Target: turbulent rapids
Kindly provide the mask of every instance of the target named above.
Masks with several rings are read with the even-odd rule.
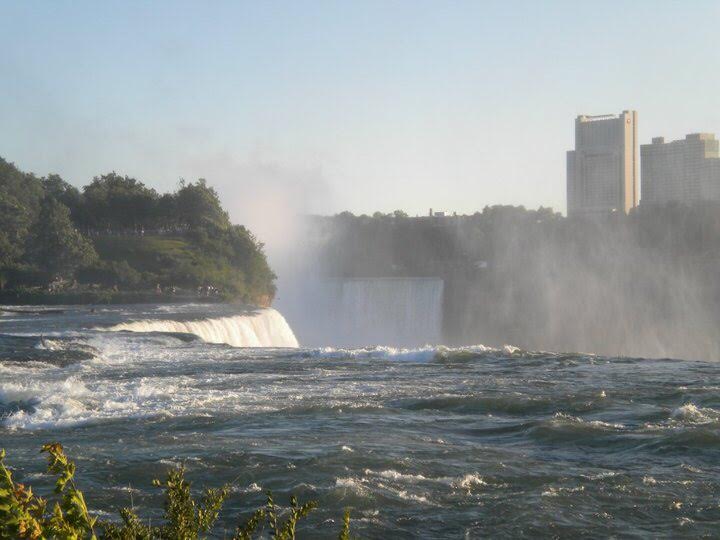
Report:
[[[274,309],[260,309],[253,313],[234,316],[187,321],[165,320],[144,320],[122,323],[113,326],[108,330],[115,331],[185,333],[196,335],[207,343],[222,343],[238,347],[298,347],[297,339],[282,315]]]
[[[105,512],[134,503],[149,520],[161,515],[150,480],[171,466],[185,462],[195,485],[231,485],[230,512],[219,519],[228,531],[237,524],[232,520],[262,504],[265,490],[272,490],[277,501],[286,501],[291,491],[304,499],[319,499],[321,508],[309,518],[299,537],[334,538],[343,508],[352,509],[354,534],[364,538],[586,537],[590,536],[645,537],[714,536],[720,512],[720,364],[714,362],[631,358],[525,351],[510,346],[301,348],[281,315],[272,309],[248,313],[231,306],[149,306],[64,309],[63,313],[10,313],[0,317],[0,444],[12,456],[17,480],[40,483],[38,450],[42,443],[59,439],[78,460],[86,496]]]

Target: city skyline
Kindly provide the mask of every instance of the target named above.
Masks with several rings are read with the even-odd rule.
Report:
[[[608,114],[592,116],[580,115],[575,119],[575,142],[574,149],[567,152],[567,216],[620,211],[627,214],[630,210],[638,205],[640,189],[638,143],[637,139],[638,121],[637,111],[624,110],[621,114]]]
[[[691,203],[701,201],[720,201],[720,159],[719,144],[712,133],[691,133],[680,139],[666,142],[663,136],[653,137],[651,144],[643,144],[640,148],[643,183],[644,187],[642,203],[646,205],[662,205],[671,202]]]
[[[616,3],[593,7],[562,2],[540,6],[527,2],[513,5],[461,3],[442,7],[431,3],[296,4],[278,3],[270,5],[217,3],[208,11],[190,3],[110,3],[101,8],[90,3],[30,4],[9,1],[0,28],[0,44],[6,52],[0,60],[7,83],[0,90],[0,112],[5,128],[0,135],[0,155],[41,176],[55,171],[77,186],[113,169],[135,177],[160,190],[172,188],[180,178],[206,177],[227,201],[233,218],[253,226],[269,213],[294,212],[332,213],[347,209],[359,214],[398,209],[423,216],[429,207],[466,214],[491,204],[514,204],[565,211],[565,150],[573,145],[572,119],[579,115],[635,108],[642,114],[638,137],[641,145],[660,135],[672,141],[694,132],[720,132],[720,110],[714,105],[720,74],[708,68],[719,55],[711,38],[720,18],[720,6],[711,2],[696,2],[692,10],[680,5],[640,2],[624,7],[624,18],[616,17]],[[624,37],[633,35],[633,55],[626,55]]]

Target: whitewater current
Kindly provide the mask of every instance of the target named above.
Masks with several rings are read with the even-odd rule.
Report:
[[[184,462],[196,487],[230,484],[231,493],[219,522],[229,537],[238,520],[262,503],[268,489],[286,506],[290,494],[319,501],[319,507],[300,528],[300,538],[336,538],[344,508],[351,509],[353,534],[360,538],[675,537],[716,536],[720,510],[720,365],[712,362],[608,357],[570,353],[530,352],[507,346],[393,348],[374,345],[360,348],[302,348],[280,312],[218,305],[75,307],[56,312],[3,313],[0,317],[0,447],[5,448],[17,479],[46,494],[52,485],[38,448],[45,442],[61,441],[78,464],[78,481],[97,516],[109,520],[130,503],[147,519],[161,519],[162,503],[150,481]]]
[[[121,323],[108,328],[113,331],[184,333],[194,335],[208,343],[222,343],[238,347],[298,347],[298,341],[282,315],[273,309],[260,309],[255,312],[230,316],[183,321],[162,319],[155,320],[149,319]]]

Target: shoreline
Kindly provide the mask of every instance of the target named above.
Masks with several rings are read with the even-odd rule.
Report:
[[[91,290],[59,292],[53,292],[30,290],[11,290],[9,291],[0,291],[0,305],[6,306],[35,305],[73,305],[148,304],[201,303],[212,304],[237,302],[240,300],[221,297],[208,297],[189,294],[158,294],[153,291],[129,291]]]

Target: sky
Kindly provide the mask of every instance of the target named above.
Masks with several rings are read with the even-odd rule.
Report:
[[[0,4],[0,156],[37,175],[57,173],[78,187],[97,175],[112,171],[132,176],[159,190],[173,190],[180,179],[206,178],[219,191],[234,220],[254,225],[292,213],[375,212],[403,209],[414,216],[430,209],[471,213],[493,203],[549,207],[565,212],[565,152],[572,147],[575,115],[602,114],[637,109],[641,144],[660,134],[672,140],[697,131],[720,132],[720,1],[606,1],[540,2],[382,1],[112,2],[2,0]]]

